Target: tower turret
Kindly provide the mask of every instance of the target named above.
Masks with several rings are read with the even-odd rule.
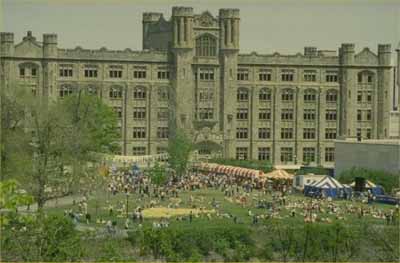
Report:
[[[393,81],[393,69],[391,61],[391,57],[392,53],[390,44],[378,44],[378,61],[379,65],[378,72],[378,81],[377,94],[378,98],[377,103],[377,118],[378,122],[377,127],[377,135],[378,139],[388,138],[389,136],[390,112],[392,108]]]
[[[396,49],[397,55],[397,68],[396,72],[397,72],[396,76],[397,82],[397,107],[400,112],[400,41]]]
[[[43,57],[46,58],[56,58],[58,54],[57,53],[57,35],[55,34],[43,34]]]
[[[142,42],[143,40],[142,45],[143,49],[149,49],[149,43],[146,43],[149,41],[145,41],[148,39],[149,31],[151,25],[157,23],[163,15],[161,14],[163,13],[147,12],[145,13],[143,13],[142,22],[143,29],[142,33],[143,35]]]
[[[1,52],[1,56],[13,56],[14,54],[14,34],[9,32],[1,32],[0,35]]]
[[[220,9],[219,12],[220,34],[220,45],[221,49],[239,49],[239,22],[240,18],[239,13],[239,9]]]
[[[193,13],[193,7],[173,7],[172,12],[173,36],[173,48],[194,48],[193,25],[194,18]]]
[[[342,44],[340,49],[339,51],[341,63],[343,65],[349,65],[354,64],[355,50],[355,45],[351,43],[344,43],[346,44]]]

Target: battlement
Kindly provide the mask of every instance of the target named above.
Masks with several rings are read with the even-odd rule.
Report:
[[[355,51],[355,44],[351,43],[343,43],[341,46],[341,52],[344,53],[354,53]]]
[[[172,8],[172,16],[193,16],[193,8],[191,7],[186,7],[180,6],[178,7],[176,6]]]
[[[391,53],[391,44],[378,44],[378,54],[381,53]]]
[[[57,45],[57,34],[43,34],[43,43],[44,45],[49,44],[53,44]]]
[[[145,12],[147,13],[143,13],[142,21],[145,22],[155,22],[159,21],[159,20],[163,15],[162,13],[150,12]]]
[[[1,43],[13,43],[14,41],[14,34],[9,32],[2,32],[1,31],[0,36]]]
[[[240,10],[238,9],[219,9],[219,17],[220,19],[229,18],[239,18],[240,16]]]

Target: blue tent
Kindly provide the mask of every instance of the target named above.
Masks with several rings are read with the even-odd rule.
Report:
[[[348,195],[352,194],[351,193],[351,187],[343,185],[335,179],[334,178],[329,176],[325,176],[325,177],[318,181],[316,181],[308,185],[305,185],[304,190],[304,194],[307,196],[316,196],[320,194],[322,194],[322,196],[336,198],[340,197],[341,195],[345,193]]]
[[[365,180],[365,184],[364,186],[366,190],[370,190],[373,195],[375,196],[380,195],[384,195],[384,190],[382,186],[374,184],[374,183],[368,180]],[[355,182],[354,182],[349,185],[354,188],[355,186]]]

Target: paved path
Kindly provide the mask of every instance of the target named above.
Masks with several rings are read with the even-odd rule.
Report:
[[[73,204],[73,200],[77,201],[76,202],[80,201],[83,197],[82,195],[70,195],[68,196],[62,197],[55,199],[53,199],[46,201],[45,206],[45,208],[52,208],[60,206],[68,205]],[[27,206],[23,206],[18,208],[18,211],[24,212],[28,212],[29,211],[33,212],[37,211],[38,205],[37,207],[37,203],[30,205],[30,209],[28,211],[27,207],[28,208]]]

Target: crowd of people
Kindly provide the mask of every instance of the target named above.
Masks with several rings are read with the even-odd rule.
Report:
[[[329,197],[318,196],[317,198],[303,199],[291,198],[291,188],[287,182],[278,182],[266,184],[262,187],[253,179],[206,172],[197,170],[193,170],[180,177],[169,177],[168,181],[161,186],[152,183],[150,178],[142,173],[135,173],[131,170],[115,169],[111,168],[108,178],[107,190],[109,195],[126,194],[128,199],[130,195],[139,196],[138,200],[142,205],[128,211],[127,203],[121,200],[117,204],[115,208],[108,200],[104,209],[108,209],[108,218],[118,217],[126,218],[124,228],[129,229],[132,224],[142,226],[144,219],[143,210],[161,205],[170,208],[187,207],[206,211],[206,206],[211,206],[216,213],[204,212],[182,216],[177,216],[172,219],[153,220],[153,228],[169,227],[169,220],[179,220],[192,222],[195,218],[216,219],[231,219],[235,223],[244,223],[242,218],[229,212],[223,207],[223,203],[213,198],[211,202],[206,203],[203,197],[197,198],[192,195],[184,203],[179,198],[181,194],[202,189],[212,189],[222,192],[226,201],[239,204],[244,208],[248,208],[248,216],[251,220],[244,220],[256,225],[265,220],[288,218],[303,218],[305,223],[323,222],[330,223],[333,219],[340,220],[348,220],[353,217],[363,218],[368,216],[377,219],[385,220],[389,224],[398,223],[399,207],[385,211],[377,207],[354,202],[344,204],[335,202]],[[80,215],[84,216],[87,224],[91,223],[91,216],[88,212],[87,198],[77,203],[78,212],[66,211],[66,215],[70,216],[75,223],[81,219]],[[108,232],[113,234],[116,224],[116,220],[99,220],[95,221],[105,224]]]

